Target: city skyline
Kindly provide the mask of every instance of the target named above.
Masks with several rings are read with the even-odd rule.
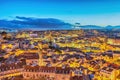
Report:
[[[14,19],[15,16],[33,17],[40,18],[54,18],[62,20],[69,23],[73,23],[78,22],[82,24],[83,25],[97,25],[104,26],[111,25],[115,26],[116,25],[120,25],[119,20],[120,22],[119,16],[120,18],[120,9],[119,11],[120,5],[119,6],[120,1],[118,0],[99,0],[73,0],[75,1],[69,0],[65,0],[67,1],[61,0],[28,0],[30,1],[24,0],[9,0],[3,1],[5,0],[0,0],[0,9],[1,9],[0,13],[1,13],[0,17],[1,17],[0,19]]]

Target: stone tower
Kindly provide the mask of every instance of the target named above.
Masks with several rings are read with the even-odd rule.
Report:
[[[40,43],[38,46],[38,52],[39,58],[38,65],[40,66],[44,66],[43,62],[43,58],[42,55],[43,57],[42,52],[42,45]]]

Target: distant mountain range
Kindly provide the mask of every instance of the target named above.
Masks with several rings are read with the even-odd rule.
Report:
[[[16,16],[14,20],[0,20],[0,28],[4,28],[19,29],[34,29],[38,30],[38,29],[42,30],[40,29],[47,30],[54,29],[52,30],[57,29],[71,29],[71,27],[72,29],[71,24],[63,22],[62,20],[51,18],[32,18],[22,17]]]
[[[81,26],[73,27],[76,29],[103,29],[112,30],[116,30],[120,29],[120,28],[119,24],[118,26],[112,26],[110,25],[103,27],[95,25],[85,25]]]
[[[68,30],[75,29],[106,29],[113,30],[113,29],[115,30],[120,29],[120,25],[118,26],[112,26],[110,25],[103,27],[95,25],[81,25],[76,27],[74,24],[67,23],[61,20],[52,18],[38,18],[24,17],[16,16],[14,20],[7,20],[3,19],[5,20],[0,20],[0,29],[4,29],[2,28],[7,29],[25,29],[40,30],[66,30],[70,29]]]

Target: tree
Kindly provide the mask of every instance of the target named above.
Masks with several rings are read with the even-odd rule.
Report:
[[[1,34],[1,36],[5,39],[7,36],[7,32],[3,31]]]

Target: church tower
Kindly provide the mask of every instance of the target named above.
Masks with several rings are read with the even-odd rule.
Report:
[[[40,43],[38,46],[38,52],[39,58],[38,65],[40,66],[44,66],[43,59],[42,55],[43,57],[42,52],[42,45]]]

